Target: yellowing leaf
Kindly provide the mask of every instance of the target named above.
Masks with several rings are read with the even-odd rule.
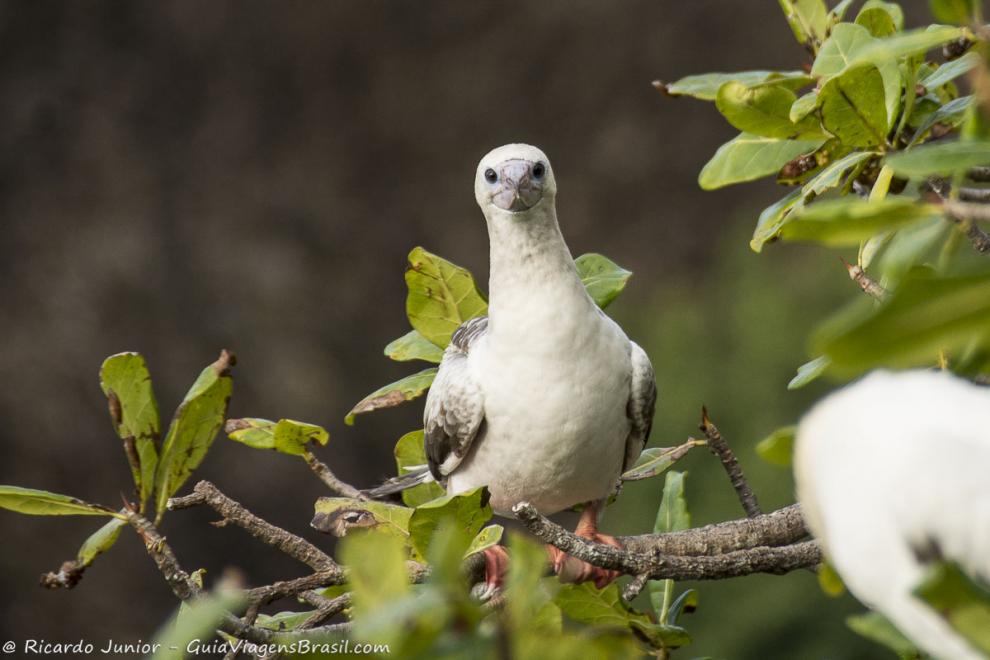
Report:
[[[429,341],[441,348],[446,347],[452,334],[463,322],[487,312],[487,303],[478,288],[470,272],[418,247],[409,252],[409,265],[405,275],[408,291],[406,306],[407,315],[413,328]]]
[[[396,361],[421,360],[439,364],[443,355],[443,349],[432,343],[416,330],[412,330],[405,335],[389,343],[384,350],[386,356]]]
[[[432,383],[437,373],[438,368],[429,368],[406,377],[382,387],[367,396],[355,405],[345,417],[345,424],[353,425],[356,415],[384,408],[392,407],[419,397],[426,392]]]

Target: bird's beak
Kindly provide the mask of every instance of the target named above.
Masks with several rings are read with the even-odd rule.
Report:
[[[499,208],[512,212],[518,212],[530,209],[542,199],[543,193],[543,181],[534,179],[532,173],[534,163],[521,159],[510,159],[498,165],[499,177],[499,182],[492,194],[492,203]]]

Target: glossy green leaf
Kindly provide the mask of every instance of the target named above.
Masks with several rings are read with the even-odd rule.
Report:
[[[789,89],[794,90],[812,83],[813,79],[802,71],[790,71],[780,72],[759,70],[728,73],[710,73],[688,76],[664,86],[666,93],[673,96],[689,96],[702,100],[714,101],[720,87],[731,80],[750,86],[761,84],[781,85]]]
[[[916,658],[921,657],[919,650],[889,621],[878,612],[868,612],[863,614],[846,617],[846,625],[852,630],[861,636],[879,644],[891,650],[902,658]]]
[[[981,0],[930,0],[929,4],[934,18],[941,23],[964,25],[973,22],[978,23],[982,21]]]
[[[257,418],[229,419],[225,426],[225,431],[231,439],[257,449],[271,449],[285,454],[301,456],[305,454],[307,445],[311,443],[326,445],[329,439],[329,433],[320,426],[292,420],[283,419],[276,422]]]
[[[703,189],[710,190],[736,183],[752,180],[778,172],[783,166],[798,156],[813,152],[824,144],[825,138],[809,140],[784,140],[743,133],[732,140],[722,145],[702,170],[699,176],[699,184]]]
[[[233,355],[223,350],[219,359],[205,368],[189,390],[176,411],[163,444],[156,474],[156,500],[157,508],[156,521],[160,520],[166,509],[166,502],[188,478],[203,459],[223,424],[232,391],[232,381],[230,369],[234,362]]]
[[[833,78],[820,90],[818,99],[824,127],[849,146],[870,147],[884,144],[889,125],[885,104],[884,82],[878,69],[872,66],[863,66],[848,70]]]
[[[922,581],[914,590],[914,594],[933,608],[952,628],[985,654],[990,654],[990,592],[983,586],[977,584],[954,564],[940,562],[929,568]]]
[[[588,293],[599,307],[605,309],[623,290],[633,273],[622,268],[605,256],[593,253],[580,255],[574,262],[580,278]]]
[[[412,330],[401,337],[394,340],[387,345],[384,350],[385,355],[395,361],[421,360],[438,364],[442,360],[443,350],[428,340],[416,330]]]
[[[100,370],[100,381],[101,387],[108,400],[112,424],[117,434],[123,441],[142,509],[153,493],[158,456],[158,445],[160,438],[160,426],[158,406],[153,390],[150,375],[143,357],[139,353],[128,352],[110,356],[103,363]]]
[[[921,177],[937,174],[946,175],[967,170],[973,167],[990,164],[990,141],[956,141],[922,145],[890,156],[886,160],[898,175],[910,177]]]
[[[835,26],[830,36],[823,45],[816,58],[811,71],[813,76],[828,78],[842,73],[853,63],[858,54],[868,46],[876,41],[865,27],[848,23],[842,23]]]
[[[113,518],[84,541],[77,554],[77,563],[82,567],[90,566],[97,556],[109,550],[115,543],[119,537],[122,528],[128,524],[126,520],[119,518]]]
[[[873,36],[880,38],[888,37],[903,28],[904,17],[902,9],[897,4],[880,0],[867,0],[855,19],[855,23],[868,29]]]
[[[787,221],[793,208],[802,201],[804,196],[802,190],[797,189],[769,206],[761,212],[757,225],[750,243],[751,249],[759,254],[765,244],[777,236],[782,225]]]
[[[407,315],[413,328],[429,341],[441,348],[446,347],[452,334],[463,322],[487,312],[487,302],[479,290],[470,272],[417,246],[409,254],[405,279],[408,289],[406,304]]]
[[[492,516],[492,510],[488,502],[489,496],[487,488],[482,487],[458,494],[449,494],[419,506],[414,511],[409,522],[409,531],[413,546],[421,553],[425,555],[434,536],[441,529],[451,525],[466,539],[465,544],[472,538],[476,536],[482,527]]]
[[[828,26],[828,11],[823,0],[779,0],[780,5],[796,39],[801,44],[807,46],[815,51],[825,38]]]
[[[812,90],[798,98],[793,102],[788,112],[788,119],[793,123],[797,123],[803,120],[816,109],[818,93],[817,90]]]
[[[990,338],[990,275],[951,277],[928,277],[909,274],[883,305],[867,314],[862,310],[843,321],[825,325],[817,341],[819,349],[830,357],[837,370],[843,373],[855,373],[882,366],[895,368],[934,364],[939,350],[951,351],[965,348],[971,341]]]
[[[706,445],[705,441],[691,439],[677,447],[663,448],[650,448],[643,450],[634,465],[621,475],[622,481],[632,481],[655,477],[669,469],[672,465],[694,447]]]
[[[843,185],[845,181],[845,175],[861,163],[877,155],[874,151],[855,151],[831,163],[804,185],[801,191],[801,195],[806,198],[820,195],[829,190]]]
[[[577,622],[597,627],[610,628],[631,629],[642,635],[658,648],[676,648],[690,643],[690,637],[683,628],[653,623],[649,616],[635,611],[621,599],[617,583],[600,590],[589,583],[561,585],[554,601],[565,615]]]
[[[0,507],[23,514],[34,515],[102,515],[125,519],[123,515],[101,505],[88,503],[73,497],[41,490],[5,485],[0,485]]]
[[[944,26],[931,26],[927,29],[917,29],[884,39],[879,39],[857,52],[856,59],[860,62],[876,63],[886,59],[896,59],[901,57],[919,55],[963,36],[963,32],[960,28]]]
[[[968,72],[974,68],[979,64],[980,58],[979,54],[975,51],[971,51],[954,60],[946,62],[933,71],[932,73],[919,80],[919,84],[928,89],[933,90],[943,85]]]
[[[654,533],[666,533],[685,530],[690,528],[690,518],[685,497],[685,484],[686,472],[670,471],[666,473],[662,499],[655,522]]]
[[[797,373],[788,384],[787,389],[792,390],[800,389],[816,379],[827,370],[831,363],[830,359],[826,356],[820,356],[798,367]]]
[[[777,429],[756,444],[756,452],[762,459],[771,464],[783,467],[791,466],[796,430],[796,426],[785,426]]]
[[[889,198],[881,201],[870,202],[858,199],[844,199],[824,201],[795,211],[794,216],[781,230],[781,237],[786,240],[816,242],[832,246],[856,246],[881,231],[902,227],[940,216],[938,206],[918,203],[908,199],[898,198]]]
[[[786,139],[802,137],[814,139],[822,135],[821,130],[815,118],[806,118],[798,123],[792,122],[790,115],[791,108],[796,100],[795,93],[781,86],[761,85],[750,87],[738,82],[728,82],[720,88],[716,98],[716,106],[731,125],[741,131],[761,136]]]
[[[424,431],[422,429],[404,434],[397,442],[394,448],[394,454],[399,476],[404,475],[413,470],[427,466],[424,442]],[[434,482],[429,482],[404,490],[401,495],[405,506],[414,507],[443,496],[446,492],[440,485]]]
[[[353,425],[357,415],[380,409],[393,407],[422,396],[430,387],[437,373],[438,369],[434,367],[416,373],[384,386],[368,395],[356,404],[345,417],[345,424]]]
[[[485,550],[498,544],[502,537],[505,529],[500,525],[494,524],[482,528],[470,543],[464,555],[465,557]]]

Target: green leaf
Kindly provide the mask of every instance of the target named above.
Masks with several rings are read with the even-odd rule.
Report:
[[[464,554],[465,557],[485,550],[498,544],[502,537],[505,529],[500,525],[495,524],[484,527],[481,529],[471,542]]]
[[[813,90],[798,98],[793,102],[788,112],[788,117],[791,122],[797,123],[804,119],[817,108],[818,90]]]
[[[680,627],[656,624],[645,614],[637,612],[625,603],[621,598],[617,584],[613,583],[600,591],[589,583],[561,585],[554,601],[565,615],[577,622],[598,628],[632,629],[644,636],[657,648],[676,648],[690,643],[690,636]]]
[[[438,369],[434,367],[416,373],[384,386],[368,395],[356,404],[345,417],[345,423],[353,426],[356,415],[380,409],[392,407],[417,398],[424,394],[431,385],[437,373]]]
[[[128,524],[126,520],[119,518],[113,518],[84,541],[77,554],[77,563],[82,567],[90,566],[98,555],[110,549],[117,540],[123,527]]]
[[[822,136],[821,130],[815,118],[808,118],[797,124],[790,120],[790,110],[796,99],[795,93],[781,86],[761,85],[750,87],[734,81],[725,84],[720,88],[716,98],[716,106],[730,124],[741,131],[761,136],[787,139],[800,137],[815,138]]]
[[[876,63],[885,60],[893,60],[901,57],[921,55],[932,49],[964,36],[962,29],[954,27],[932,25],[926,29],[918,29],[906,32],[889,38],[876,40],[863,48],[857,51],[856,56],[857,63],[865,62]]]
[[[279,612],[273,615],[261,614],[258,615],[255,623],[259,627],[277,631],[294,630],[316,613],[316,609],[302,612],[288,611]]]
[[[823,0],[779,0],[780,5],[797,41],[815,51],[825,38],[828,26],[828,12]]]
[[[146,502],[153,492],[158,458],[158,445],[160,437],[159,413],[149,373],[144,358],[138,353],[128,352],[110,356],[103,362],[100,372],[101,387],[108,400],[112,424],[117,434],[124,442],[125,450],[139,497],[142,512]]]
[[[690,515],[688,511],[684,493],[686,472],[671,471],[666,474],[662,498],[655,522],[654,533],[666,533],[685,530],[690,528]]]
[[[580,278],[588,293],[599,307],[605,309],[623,290],[632,273],[622,268],[605,256],[593,253],[580,255],[574,262]]]
[[[829,80],[820,91],[818,100],[821,111],[823,125],[847,146],[870,147],[885,143],[889,125],[884,101],[885,97],[884,82],[878,69],[872,66],[862,66],[847,71]]]
[[[861,312],[840,323],[826,325],[819,335],[817,342],[819,349],[828,355],[839,373],[856,373],[880,366],[896,368],[932,364],[940,350],[951,351],[964,348],[970,341],[987,339],[990,334],[990,275],[946,277],[926,277],[909,274],[887,301],[864,317]]]
[[[929,4],[932,14],[938,22],[961,25],[982,22],[981,0],[930,0]]]
[[[634,465],[621,475],[620,479],[627,481],[638,480],[655,477],[670,468],[674,463],[685,455],[693,447],[706,445],[706,441],[696,440],[690,440],[676,447],[666,448],[650,448],[643,450]]]
[[[421,429],[404,434],[397,442],[394,448],[394,454],[399,476],[404,475],[415,469],[425,467],[427,463],[424,442],[424,431]],[[402,491],[402,498],[405,505],[409,507],[414,507],[443,496],[446,492],[438,483],[430,482],[413,487]]]
[[[699,595],[697,591],[693,589],[687,589],[678,596],[671,604],[668,612],[667,623],[672,625],[676,623],[682,613],[689,613],[696,610],[699,602]]]
[[[193,642],[202,642],[204,646],[212,641],[221,622],[229,611],[236,611],[244,606],[243,599],[240,595],[226,593],[218,595],[206,594],[181,603],[177,613],[163,628],[158,634],[152,645],[155,651],[150,660],[182,660],[188,655],[183,651]]]
[[[909,199],[890,198],[873,202],[857,199],[841,199],[824,201],[795,211],[792,218],[781,230],[781,237],[787,240],[816,242],[832,246],[854,246],[881,231],[910,225],[925,220],[941,216],[937,206],[915,202]]]
[[[556,579],[543,579],[547,561],[545,549],[518,532],[511,532],[509,539],[510,560],[506,585],[506,593],[511,595],[506,601],[506,608],[513,630],[524,631],[535,627],[538,631],[558,633],[562,630],[561,611],[551,600],[560,586]],[[514,657],[526,657],[526,653],[517,653]]]
[[[762,247],[769,241],[776,237],[782,226],[789,218],[793,207],[802,202],[804,196],[802,190],[798,189],[793,191],[761,212],[754,234],[750,242],[750,246],[753,251],[758,253],[762,251]]]
[[[813,152],[825,143],[825,138],[809,140],[785,140],[763,137],[742,132],[739,136],[721,146],[712,158],[704,167],[699,176],[699,184],[703,189],[710,190],[736,183],[752,180],[775,173],[786,164],[798,156]]]
[[[903,152],[896,153],[887,158],[887,162],[900,176],[915,177],[923,177],[935,174],[946,175],[964,171],[976,166],[987,165],[990,161],[990,141],[957,141],[922,145]]]
[[[940,218],[934,218],[927,222],[898,231],[891,239],[879,262],[879,267],[884,279],[890,282],[897,282],[914,266],[918,264],[941,243],[951,227],[950,223]]]
[[[315,511],[311,526],[318,531],[340,537],[348,536],[352,532],[368,532],[399,539],[407,547],[411,548],[409,526],[413,510],[407,507],[374,501],[369,501],[340,497],[321,497],[314,504]],[[414,558],[422,560],[423,554],[415,554]]]
[[[397,648],[406,628],[405,617],[394,615],[397,604],[407,601],[412,589],[406,576],[406,553],[401,541],[367,535],[356,535],[343,540],[340,555],[348,570],[348,579],[352,589],[354,632],[359,639],[376,641]]]
[[[416,330],[411,330],[410,332],[391,342],[385,347],[384,354],[393,360],[401,362],[405,361],[418,360],[439,364],[443,355],[443,350],[428,340]]]
[[[842,595],[845,591],[845,586],[841,578],[830,563],[827,561],[822,561],[819,565],[817,571],[817,577],[819,586],[824,593],[832,598],[836,598]]]
[[[990,593],[982,586],[977,584],[954,564],[940,562],[929,568],[922,581],[914,590],[914,594],[924,601],[939,613],[949,625],[985,654],[990,654]]]
[[[741,83],[747,86],[752,86],[765,83],[784,86],[789,89],[795,90],[812,83],[813,79],[806,73],[802,71],[790,71],[780,72],[759,70],[729,73],[710,73],[688,76],[677,81],[664,86],[664,91],[671,96],[689,96],[702,100],[714,101],[721,86],[728,82],[733,81]]]
[[[867,151],[855,151],[833,162],[827,166],[813,178],[805,184],[801,191],[801,195],[805,198],[817,196],[844,183],[846,173],[864,161],[876,156],[877,152]]]
[[[329,439],[329,433],[320,426],[292,420],[283,419],[276,422],[257,418],[229,419],[225,426],[225,430],[231,439],[257,449],[268,449],[291,455],[301,456],[305,454],[307,444],[314,443],[325,446]]]
[[[919,83],[928,90],[933,90],[968,72],[974,68],[979,64],[980,58],[979,54],[975,51],[971,51],[954,60],[946,62],[940,66],[931,73],[920,80]]]
[[[469,271],[426,251],[420,247],[415,247],[408,256],[409,265],[405,274],[408,291],[406,306],[407,315],[413,328],[429,341],[441,348],[446,347],[452,334],[463,322],[487,312],[487,302],[478,289],[473,277]]]
[[[843,0],[829,11],[828,20],[829,27],[833,26],[842,20],[848,9],[855,0]]]
[[[465,544],[479,532],[482,527],[492,516],[492,509],[488,503],[489,495],[486,487],[480,487],[458,494],[448,494],[419,506],[414,511],[409,522],[409,531],[413,545],[421,554],[425,555],[434,536],[438,531],[451,525],[466,539]]]
[[[186,395],[176,411],[162,447],[160,459],[156,473],[156,521],[160,521],[166,510],[165,503],[188,478],[203,459],[223,424],[232,391],[232,380],[229,369],[235,362],[233,355],[223,350],[218,360],[203,370]]]
[[[973,96],[965,96],[953,100],[936,108],[933,112],[927,114],[917,128],[911,142],[912,147],[909,152],[900,152],[905,154],[914,152],[913,145],[922,140],[930,129],[936,124],[943,124],[949,127],[954,128],[962,124],[968,111],[973,103]],[[918,161],[917,166],[926,167],[925,163]]]
[[[73,497],[41,490],[5,485],[0,485],[0,507],[23,514],[34,515],[99,515],[112,516],[126,520],[125,516],[104,506],[85,502]]]
[[[855,23],[867,28],[874,37],[882,38],[890,36],[903,28],[903,11],[897,4],[878,0],[868,0],[858,14]]]
[[[920,658],[920,653],[910,640],[905,637],[890,621],[877,612],[870,612],[846,617],[846,625],[852,630],[861,636],[877,643],[892,650],[902,658]]]
[[[762,459],[771,464],[783,467],[790,467],[792,460],[796,428],[794,425],[778,428],[756,445],[756,452]]]
[[[826,356],[820,356],[798,367],[797,374],[788,384],[787,389],[792,390],[800,389],[816,379],[827,370],[831,363],[830,359]]]
[[[846,23],[840,23],[834,27],[831,34],[822,47],[816,58],[811,71],[813,76],[827,78],[841,74],[853,63],[858,54],[868,46],[876,41],[864,26]]]

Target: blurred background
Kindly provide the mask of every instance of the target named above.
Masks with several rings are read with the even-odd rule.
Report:
[[[652,445],[674,445],[695,432],[703,402],[738,454],[766,510],[794,501],[789,471],[761,463],[752,446],[774,428],[794,421],[831,383],[789,393],[784,387],[806,355],[806,333],[840,302],[857,294],[833,253],[774,244],[757,256],[746,245],[759,210],[783,193],[767,182],[702,193],[696,175],[718,145],[735,133],[708,104],[660,96],[649,83],[707,71],[800,67],[806,60],[775,2],[366,2],[100,1],[77,3],[32,0],[0,3],[0,439],[0,482],[48,489],[115,506],[132,486],[96,377],[103,357],[124,350],[141,351],[149,363],[165,421],[200,370],[227,347],[239,356],[230,416],[289,417],[325,425],[333,437],[320,456],[344,479],[366,487],[393,473],[393,441],[420,424],[421,401],[342,424],[344,413],[366,393],[417,368],[385,359],[383,345],[406,331],[403,273],[407,251],[419,244],[487,278],[487,234],[471,190],[475,164],[489,148],[511,141],[532,142],[548,152],[557,173],[561,226],[574,254],[599,251],[636,273],[610,312],[652,356],[661,392]],[[135,536],[127,533],[72,591],[45,591],[36,584],[40,573],[57,568],[99,524],[91,519],[32,518],[1,511],[0,638],[148,640],[177,604]],[[845,629],[843,616],[863,609],[853,599],[823,596],[811,572],[699,584],[701,607],[684,622],[697,641],[679,655],[736,658],[869,658],[884,653]],[[329,540],[308,528],[313,502],[325,489],[296,458],[249,450],[220,436],[195,477],[208,479],[260,515],[327,547]],[[187,569],[207,568],[208,580],[237,565],[252,586],[303,574],[305,569],[233,528],[215,529],[206,510],[169,514],[163,528]],[[715,458],[698,450],[683,461],[695,525],[741,516],[732,490]],[[606,532],[650,532],[663,484],[660,479],[631,484],[605,517]],[[904,3],[909,27],[928,20],[925,2]]]

